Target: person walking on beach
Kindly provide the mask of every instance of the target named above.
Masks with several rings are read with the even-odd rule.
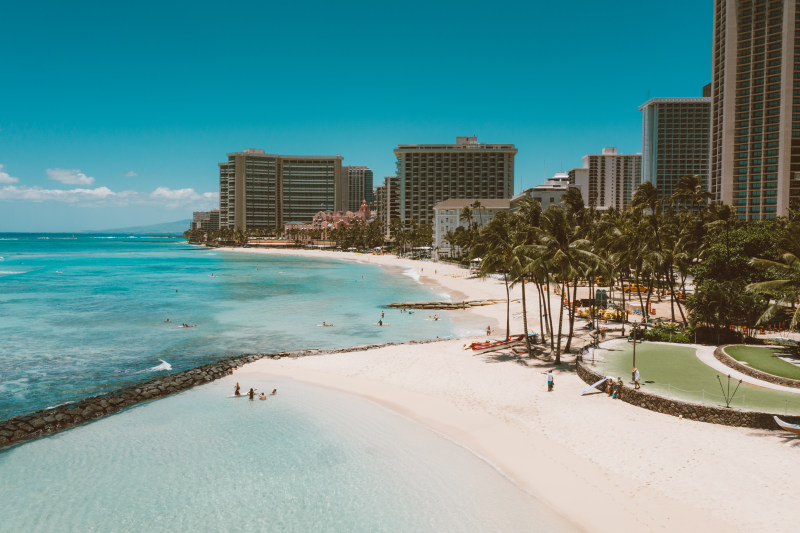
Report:
[[[491,327],[489,324],[486,329],[486,335],[489,336],[491,335]]]
[[[633,374],[634,388],[636,389],[640,389],[640,372],[639,374],[638,368],[634,367],[633,370]]]
[[[554,376],[552,372],[552,370],[548,370],[547,374],[547,378],[548,392],[549,392],[553,391],[554,383]]]

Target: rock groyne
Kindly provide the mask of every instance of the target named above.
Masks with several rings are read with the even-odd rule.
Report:
[[[505,300],[466,300],[461,302],[418,302],[396,303],[388,304],[386,308],[415,309],[444,310],[457,310],[483,306],[494,305]]]
[[[395,343],[378,344],[332,349],[312,349],[274,353],[246,354],[236,356],[187,370],[178,372],[96,396],[0,421],[0,450],[43,436],[51,434],[102,418],[133,406],[183,391],[196,386],[211,382],[231,374],[236,368],[266,357],[277,359],[284,357],[300,358],[300,357],[361,351],[399,344],[421,344],[440,341],[446,339],[436,339]]]

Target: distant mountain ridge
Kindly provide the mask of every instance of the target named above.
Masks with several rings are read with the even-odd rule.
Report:
[[[116,233],[139,234],[157,234],[161,235],[168,234],[172,235],[174,234],[181,235],[190,228],[191,219],[184,219],[184,220],[141,226],[107,229],[100,231],[87,231],[83,233]]]

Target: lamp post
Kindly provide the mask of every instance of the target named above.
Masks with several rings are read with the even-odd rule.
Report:
[[[631,328],[633,339],[633,368],[636,368],[636,354],[637,334],[642,324],[636,323],[631,324]]]

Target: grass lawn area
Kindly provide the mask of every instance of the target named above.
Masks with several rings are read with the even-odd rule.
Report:
[[[636,363],[641,375],[642,390],[654,394],[700,404],[725,407],[725,401],[717,376],[719,375],[727,392],[727,376],[706,365],[696,357],[694,348],[678,345],[666,345],[650,343],[641,343],[636,346]],[[731,408],[780,414],[786,413],[800,415],[800,393],[792,393],[763,388],[743,382],[731,402]],[[622,378],[626,385],[631,384],[633,343],[623,343],[598,353],[605,359],[594,368],[599,374]],[[738,381],[732,379],[730,389],[732,393]]]
[[[800,366],[789,363],[779,358],[777,354],[786,353],[786,349],[781,347],[773,347],[751,346],[740,345],[725,347],[725,352],[739,362],[747,363],[752,368],[777,376],[800,380]]]

